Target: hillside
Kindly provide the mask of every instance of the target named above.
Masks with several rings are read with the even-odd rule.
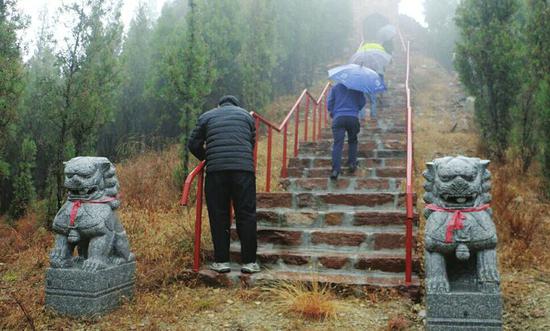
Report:
[[[180,190],[173,179],[179,156],[177,145],[162,152],[146,152],[116,165],[125,201],[119,213],[138,261],[136,297],[112,313],[101,318],[85,320],[66,319],[44,310],[44,277],[53,238],[33,214],[17,222],[14,228],[4,224],[0,226],[0,329],[35,329],[168,330],[338,330],[342,329],[359,330],[422,330],[423,305],[386,291],[351,293],[340,290],[325,291],[317,289],[316,302],[322,302],[329,315],[326,320],[307,319],[316,312],[299,311],[309,303],[296,303],[292,300],[309,292],[295,285],[280,284],[270,288],[236,289],[213,289],[196,284],[188,271],[191,261],[194,209],[177,206]],[[521,175],[513,165],[503,166],[493,163],[493,203],[500,241],[499,253],[504,301],[505,330],[550,330],[550,255],[545,249],[545,240],[550,234],[550,208],[538,200],[537,179],[533,174]],[[423,180],[421,176],[425,162],[439,156],[460,154],[482,156],[478,146],[477,132],[472,122],[472,114],[464,109],[464,96],[455,77],[444,70],[434,61],[415,53],[413,57],[413,102],[415,130],[415,153],[416,191],[421,197]],[[273,109],[289,109],[293,96],[279,102]],[[204,231],[203,241],[209,246],[209,231]]]

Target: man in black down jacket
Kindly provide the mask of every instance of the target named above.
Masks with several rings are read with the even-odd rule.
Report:
[[[191,134],[188,146],[190,152],[200,160],[206,159],[206,172],[205,191],[211,231],[214,247],[215,262],[209,268],[221,273],[230,271],[229,255],[230,241],[230,201],[234,205],[237,231],[241,244],[241,272],[252,273],[261,271],[256,261],[257,240],[256,235],[256,191],[253,155],[255,140],[255,124],[253,118],[245,109],[241,108],[238,99],[233,96],[225,96],[220,99],[218,107],[204,113],[199,117],[197,125]]]

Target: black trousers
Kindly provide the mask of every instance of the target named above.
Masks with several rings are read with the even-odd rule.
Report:
[[[242,263],[249,263],[256,262],[257,240],[256,197],[256,191],[255,174],[251,172],[234,170],[207,172],[205,184],[205,192],[211,232],[214,248],[215,262],[228,262],[230,258],[229,250],[230,246],[230,202],[233,202],[236,220],[236,228],[241,244],[241,257]]]

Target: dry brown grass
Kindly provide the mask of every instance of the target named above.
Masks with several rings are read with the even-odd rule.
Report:
[[[546,248],[548,238],[550,234],[550,208],[547,202],[540,200],[542,192],[536,190],[540,185],[540,179],[536,174],[536,170],[521,175],[521,168],[519,164],[510,163],[500,166],[497,171],[493,171],[492,186],[494,217],[500,241],[500,264],[505,267],[517,269],[532,268],[543,270],[550,270],[550,255]]]
[[[341,304],[337,301],[327,285],[323,285],[316,281],[311,282],[310,284],[297,281],[283,281],[276,284],[270,291],[277,299],[279,308],[284,312],[294,314],[302,318],[310,320],[321,321],[335,318],[338,312],[341,308]]]
[[[388,321],[388,325],[387,330],[390,331],[399,331],[408,330],[411,324],[411,322],[405,317],[401,315],[398,315],[393,317]]]

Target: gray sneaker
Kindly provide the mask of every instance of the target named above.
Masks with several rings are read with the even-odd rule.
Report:
[[[255,273],[260,272],[260,268],[259,264],[254,262],[254,263],[243,264],[241,267],[241,272],[246,273]]]
[[[230,263],[228,262],[221,262],[223,263],[213,262],[209,267],[209,269],[213,270],[219,273],[227,273],[231,271]]]

